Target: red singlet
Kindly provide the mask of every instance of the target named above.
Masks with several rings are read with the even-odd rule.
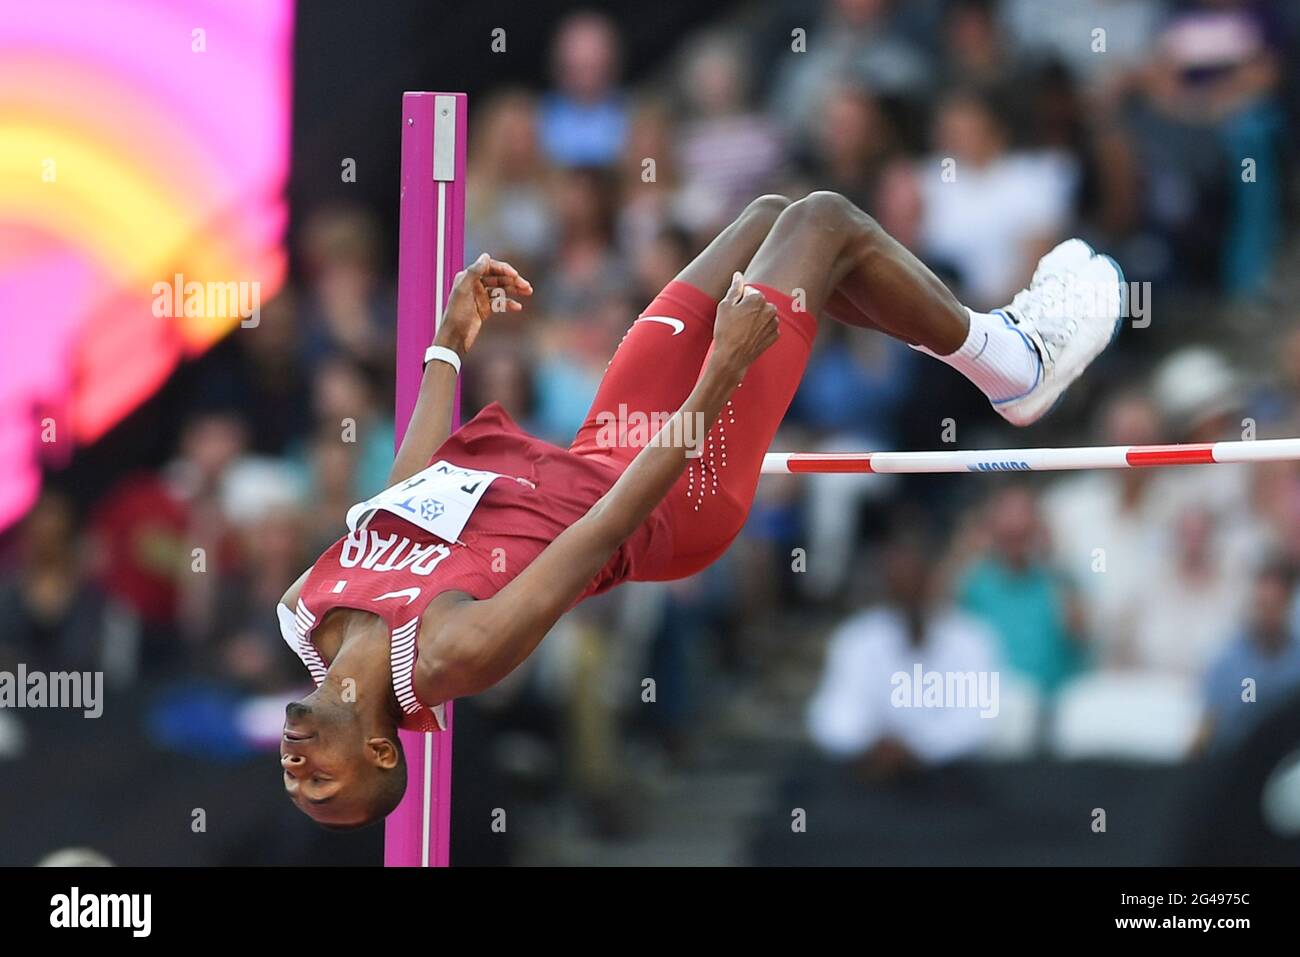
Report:
[[[579,519],[612,486],[649,437],[634,414],[663,418],[677,410],[692,390],[711,346],[716,302],[689,284],[672,282],[629,329],[608,367],[587,418],[568,451],[523,433],[496,402],[488,406],[449,438],[433,457],[463,468],[500,473],[475,507],[457,542],[450,542],[383,510],[329,548],[313,565],[295,610],[281,612],[283,636],[320,683],[328,666],[310,639],[313,628],[336,606],[379,614],[391,629],[393,687],[407,717],[402,727],[429,731],[441,726],[441,707],[429,710],[415,697],[413,682],[420,614],[442,591],[462,591],[479,600],[491,597],[528,566],[563,530]],[[683,476],[647,520],[613,555],[577,601],[629,580],[667,580],[691,576],[720,557],[741,529],[754,496],[763,458],[798,385],[811,348],[816,321],[778,290],[757,286],[781,314],[781,336],[752,366]]]

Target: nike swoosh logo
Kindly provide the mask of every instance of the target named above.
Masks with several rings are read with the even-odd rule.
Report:
[[[674,329],[673,336],[677,335],[684,331],[685,326],[682,320],[670,317],[654,316],[645,316],[637,319],[636,322],[640,322],[644,321],[661,323],[669,326]]]
[[[373,601],[380,601],[385,599],[407,597],[405,604],[409,604],[421,595],[421,589],[416,587],[391,592],[375,597]]]

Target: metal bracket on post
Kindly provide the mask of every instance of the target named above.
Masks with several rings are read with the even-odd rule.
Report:
[[[453,181],[456,176],[456,162],[458,139],[456,133],[458,110],[457,95],[437,94],[434,98],[433,152],[433,181],[446,183]]]

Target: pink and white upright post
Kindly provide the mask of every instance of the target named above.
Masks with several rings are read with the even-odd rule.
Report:
[[[463,267],[464,243],[467,95],[462,93],[407,92],[403,95],[396,363],[396,435],[400,445],[416,402],[423,371],[423,357],[442,313],[455,274]],[[453,704],[446,703],[446,731],[430,734],[400,732],[408,766],[408,786],[404,799],[386,821],[384,866],[449,866]],[[459,423],[459,392],[452,427]]]

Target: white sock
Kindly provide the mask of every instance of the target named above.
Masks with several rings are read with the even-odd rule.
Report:
[[[970,319],[968,336],[960,348],[949,355],[940,355],[922,346],[913,347],[944,362],[964,375],[993,402],[1003,401],[1024,395],[1036,385],[1041,374],[1041,363],[1037,351],[1026,337],[999,315],[977,313],[967,308]]]

